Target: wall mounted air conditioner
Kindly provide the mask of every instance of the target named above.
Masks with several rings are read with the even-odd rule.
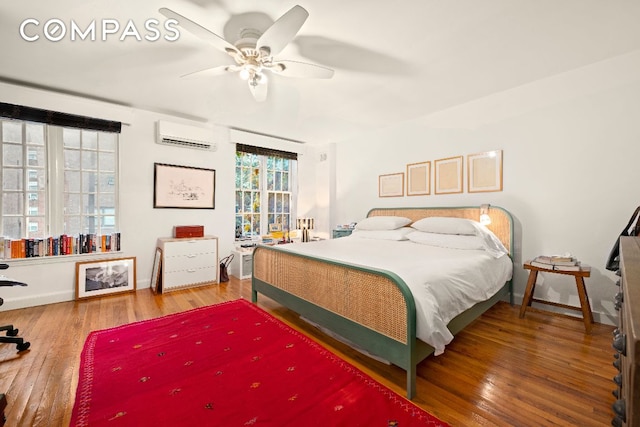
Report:
[[[157,122],[157,143],[165,145],[214,151],[217,149],[217,144],[214,140],[214,134],[212,129],[180,124],[161,120]]]

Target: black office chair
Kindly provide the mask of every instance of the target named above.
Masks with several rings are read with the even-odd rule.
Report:
[[[17,345],[17,351],[20,352],[27,350],[30,346],[30,342],[25,342],[23,338],[17,337],[19,330],[11,325],[6,325],[4,326],[0,326],[0,331],[6,331],[6,336],[0,336],[0,343],[9,343]],[[24,283],[15,281],[3,275],[0,275],[0,286],[28,286]],[[5,264],[0,264],[0,271],[9,268],[9,265]],[[0,307],[3,303],[3,300],[0,296]]]

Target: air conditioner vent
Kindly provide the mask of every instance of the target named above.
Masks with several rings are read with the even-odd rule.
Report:
[[[159,143],[167,145],[180,146],[198,149],[211,150],[211,144],[207,143],[189,141],[182,139],[177,139],[165,137],[164,136]]]
[[[217,150],[217,145],[213,140],[213,130],[209,129],[163,121],[158,121],[157,132],[157,143],[165,145],[180,147],[213,151]]]

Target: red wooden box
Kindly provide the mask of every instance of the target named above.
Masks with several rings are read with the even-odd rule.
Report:
[[[200,225],[187,225],[185,226],[174,226],[174,237],[177,238],[204,237],[204,226]]]

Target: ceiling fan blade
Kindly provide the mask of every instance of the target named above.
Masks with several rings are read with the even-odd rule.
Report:
[[[309,14],[302,6],[296,5],[274,22],[261,36],[257,42],[257,49],[268,51],[270,56],[277,55],[296,35],[306,20]]]
[[[252,84],[251,80],[249,80],[248,83],[249,88],[254,98],[257,102],[262,102],[266,100],[267,96],[267,91],[268,87],[267,83],[257,84]]]
[[[178,21],[179,26],[190,32],[200,38],[210,43],[217,48],[228,53],[240,53],[236,47],[221,37],[202,26],[187,18],[167,8],[160,8],[159,12],[166,17]]]
[[[278,74],[289,77],[325,79],[333,78],[334,70],[326,67],[314,64],[296,61],[286,60],[280,60],[269,69]]]
[[[298,54],[310,61],[339,69],[385,75],[409,75],[416,72],[415,63],[409,60],[395,56],[390,53],[384,53],[341,41],[328,38],[323,36],[307,35],[298,35],[292,43],[298,46]]]
[[[183,78],[187,77],[204,76],[215,76],[227,73],[228,72],[236,71],[234,66],[225,65],[204,69],[179,76]]]

